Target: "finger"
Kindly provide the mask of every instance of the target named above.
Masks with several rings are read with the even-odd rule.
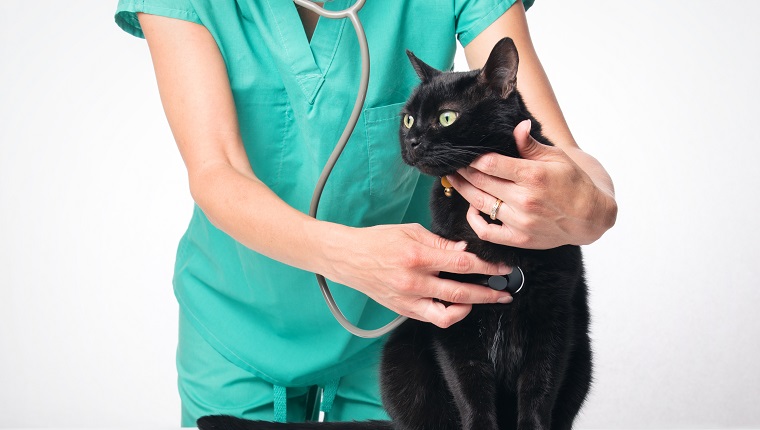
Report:
[[[503,221],[501,225],[489,223],[483,218],[480,211],[473,206],[470,206],[466,218],[471,227],[478,237],[484,241],[522,248],[527,248],[530,244],[530,237],[521,231],[516,229],[510,224],[508,219],[499,218]]]
[[[459,304],[453,303],[448,306],[440,302],[430,299],[421,299],[418,304],[416,313],[420,315],[422,319],[428,321],[441,328],[447,328],[465,318],[471,310],[472,306],[468,304]]]
[[[462,241],[453,241],[446,239],[431,232],[418,224],[413,230],[414,238],[419,242],[430,247],[443,250],[458,251],[462,251],[466,249],[466,242]]]
[[[530,119],[520,123],[513,131],[518,151],[522,159],[510,157],[494,153],[489,153],[481,156],[471,163],[470,167],[492,176],[498,177],[520,183],[532,178],[536,167],[535,161],[555,161],[558,154],[563,153],[558,148],[541,144],[530,135]]]
[[[511,181],[518,181],[521,169],[525,168],[526,160],[507,156],[495,153],[488,153],[478,157],[471,163],[469,167],[476,170],[491,176]],[[461,171],[466,169],[459,169]]]
[[[512,299],[511,295],[505,291],[497,291],[485,286],[455,281],[456,280],[440,279],[435,280],[434,290],[429,296],[449,303],[468,304],[477,304],[510,303]]]
[[[425,256],[421,258],[420,265],[436,273],[442,271],[460,274],[477,274],[500,275],[508,274],[512,268],[502,263],[490,263],[482,260],[472,253],[463,251],[455,251],[437,250],[429,249]]]
[[[535,140],[530,134],[532,123],[529,119],[518,124],[513,131],[513,133],[518,151],[524,159],[533,160],[539,160],[551,154],[552,152],[550,146],[544,145]]]
[[[411,230],[413,238],[427,247],[408,247],[408,258],[410,266],[424,268],[432,272],[446,271],[453,273],[478,273],[494,275],[507,274],[512,269],[504,264],[488,263],[478,258],[475,254],[463,251],[467,243],[450,241],[428,231],[421,226],[417,226]]]
[[[516,184],[510,181],[503,180],[477,172],[474,174],[468,171],[460,175],[456,174],[447,176],[452,185],[470,204],[474,206],[482,212],[489,214],[497,198],[503,201],[511,201],[510,196],[518,192]],[[505,210],[506,205],[502,204],[499,210]]]
[[[489,153],[476,158],[469,166],[489,175],[517,182],[520,178],[520,171],[531,164],[524,162],[527,160],[493,153]],[[514,128],[513,133],[518,151],[523,158],[530,160],[532,159],[526,156],[526,154],[532,155],[535,150],[532,144],[539,144],[530,136],[531,120],[525,120],[520,123]]]
[[[433,273],[443,272],[460,273],[479,273],[491,275],[506,275],[513,269],[505,264],[491,263],[482,260],[472,253],[458,249],[450,250],[427,246],[415,246],[407,248],[406,261],[409,267],[415,267]],[[427,234],[436,237],[439,244],[441,237],[425,231],[416,232],[412,234],[423,237]],[[459,248],[467,243],[453,242],[455,248]],[[421,296],[433,297],[422,292]],[[419,230],[424,230],[421,226]]]

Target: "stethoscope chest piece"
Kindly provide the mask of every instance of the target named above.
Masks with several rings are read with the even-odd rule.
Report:
[[[511,294],[516,294],[523,288],[525,280],[524,274],[521,268],[517,266],[515,266],[510,274],[506,275],[495,275],[488,278],[487,283],[489,287],[495,290],[502,291],[506,290]]]

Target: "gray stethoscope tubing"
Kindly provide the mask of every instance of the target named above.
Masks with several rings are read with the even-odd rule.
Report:
[[[338,11],[329,11],[307,0],[293,0],[296,4],[309,10],[323,17],[333,19],[347,18],[351,21],[359,41],[362,68],[361,73],[361,80],[355,104],[345,128],[335,148],[329,158],[316,184],[310,206],[309,215],[316,218],[319,202],[327,180],[352,133],[358,121],[365,100],[369,82],[370,62],[368,45],[365,32],[357,14],[364,5],[366,0],[358,0],[349,8]],[[317,279],[323,295],[330,310],[338,322],[347,330],[357,336],[365,338],[376,338],[384,335],[396,328],[408,318],[399,316],[388,324],[380,328],[372,330],[365,330],[357,327],[347,320],[335,302],[324,277],[320,274],[316,274]]]

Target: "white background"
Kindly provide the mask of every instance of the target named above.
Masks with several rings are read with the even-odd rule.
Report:
[[[615,180],[620,211],[617,226],[585,251],[591,291],[596,369],[594,388],[578,424],[579,428],[723,428],[760,427],[759,227],[760,144],[757,137],[760,90],[760,2],[745,0],[718,2],[701,0],[575,1],[539,0],[529,14],[534,41],[580,146],[601,160]],[[1,0],[0,15],[0,427],[176,427],[180,419],[174,367],[177,308],[170,286],[176,244],[190,218],[191,204],[183,165],[163,116],[146,44],[120,31],[113,23],[114,1],[41,1]]]

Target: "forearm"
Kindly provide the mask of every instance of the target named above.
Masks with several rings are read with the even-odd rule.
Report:
[[[325,245],[330,243],[330,238],[345,233],[348,227],[316,220],[290,206],[282,200],[260,180],[238,171],[229,164],[219,163],[206,167],[190,175],[190,187],[192,196],[204,213],[215,226],[252,250],[289,265],[313,272],[324,273],[325,267],[330,260],[325,254]]]
[[[256,177],[250,166],[240,133],[234,101],[224,61],[214,39],[205,27],[192,23],[150,15],[139,14],[139,18],[151,49],[163,105],[180,152],[187,167],[191,193],[199,206],[214,225],[244,245],[271,258],[302,269],[321,272],[326,251],[319,245],[326,243],[328,235],[349,228],[315,220],[289,206]],[[330,254],[333,259],[342,257],[338,255],[331,249]]]
[[[598,160],[589,154],[578,148],[563,148],[564,152],[588,175],[599,189],[608,195],[614,198],[615,195],[612,180],[608,173]]]

